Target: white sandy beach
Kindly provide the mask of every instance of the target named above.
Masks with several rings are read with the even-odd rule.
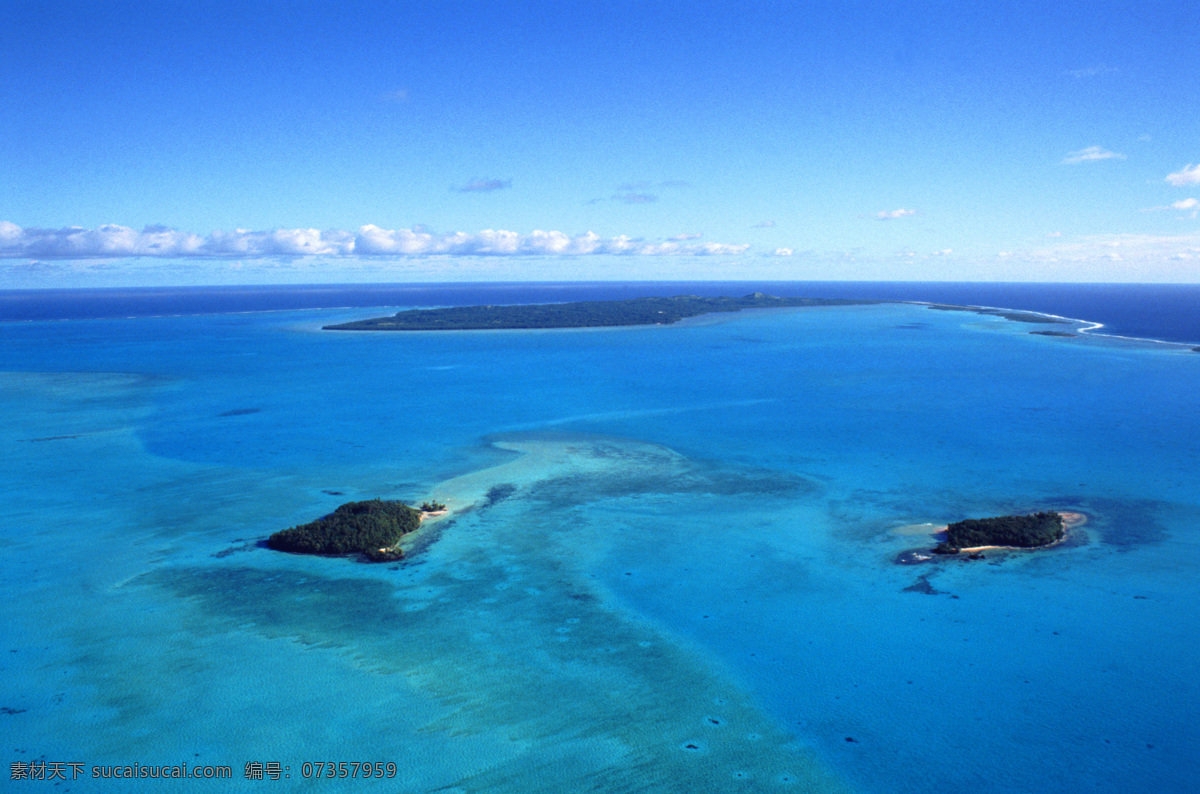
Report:
[[[601,475],[619,470],[629,472],[637,468],[677,468],[682,471],[687,465],[683,457],[666,447],[642,442],[593,438],[542,438],[514,436],[493,441],[491,446],[517,454],[512,460],[450,479],[439,484],[431,492],[429,498],[447,506],[446,511],[428,515],[431,519],[457,515],[484,503],[490,490],[499,485],[511,485],[521,489],[537,482],[570,475]]]

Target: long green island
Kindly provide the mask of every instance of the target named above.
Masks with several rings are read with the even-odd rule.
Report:
[[[527,305],[493,305],[402,311],[392,316],[324,326],[325,330],[382,331],[473,330],[504,329],[539,329],[672,324],[686,318],[717,312],[733,312],[750,309],[877,304],[883,302],[874,300],[778,297],[756,292],[742,297],[703,297],[690,295],[670,297],[649,297],[624,300],[596,301]]]

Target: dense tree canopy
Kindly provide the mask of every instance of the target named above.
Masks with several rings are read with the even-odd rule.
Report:
[[[1046,511],[1029,515],[1007,516],[979,519],[968,519],[950,524],[947,528],[947,541],[934,550],[940,553],[955,553],[958,549],[985,546],[1005,546],[1030,548],[1047,545],[1061,539],[1064,535],[1063,518],[1058,512]]]
[[[650,297],[627,300],[593,301],[553,304],[478,306],[402,311],[393,316],[326,326],[328,330],[464,330],[598,327],[663,324],[671,324],[685,318],[715,312],[733,312],[745,309],[860,304],[872,304],[880,301],[782,297],[755,293],[742,297],[702,297],[696,296]]]
[[[274,533],[267,541],[269,548],[296,553],[331,555],[362,553],[373,559],[394,559],[400,556],[398,551],[382,551],[392,549],[402,536],[417,529],[420,524],[420,512],[399,501],[374,500],[345,503],[332,513],[307,524],[297,526]]]

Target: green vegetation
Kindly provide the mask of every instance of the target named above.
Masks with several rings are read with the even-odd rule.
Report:
[[[420,511],[426,513],[431,513],[445,511],[447,508],[446,504],[435,501],[426,501],[420,507]]]
[[[400,502],[377,500],[345,503],[330,514],[310,523],[275,532],[266,542],[271,549],[296,553],[326,555],[364,554],[368,559],[379,561],[399,559],[403,554],[395,546],[402,536],[417,529],[420,524],[421,512]]]
[[[960,549],[984,546],[1004,546],[1031,548],[1047,545],[1062,539],[1064,535],[1063,517],[1057,512],[1048,511],[1024,516],[1007,516],[979,519],[969,519],[950,524],[947,528],[947,540],[934,549],[935,554],[956,554]]]
[[[456,307],[439,309],[402,311],[393,316],[325,326],[329,330],[462,330],[603,327],[676,323],[681,319],[716,312],[734,312],[746,309],[874,304],[882,301],[781,297],[754,293],[740,298],[728,297],[705,298],[697,296],[651,297],[625,300],[526,305]]]

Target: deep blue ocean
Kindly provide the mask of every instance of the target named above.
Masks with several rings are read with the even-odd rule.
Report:
[[[59,791],[698,792],[702,791],[1011,792],[1192,792],[1200,775],[1200,629],[1200,419],[1200,285],[682,283],[397,285],[0,292],[0,429],[7,461],[0,487],[0,730],[11,788],[53,786],[16,777],[60,770]],[[1055,326],[904,303],[713,314],[667,327],[431,333],[329,333],[320,326],[413,307],[752,292],[997,306],[1075,319]],[[398,565],[278,554],[262,544],[271,532],[311,520],[347,501],[374,498],[446,501],[452,513],[411,535]],[[931,548],[937,527],[960,519],[1052,509],[1085,518],[1054,548],[900,564],[907,552]],[[103,778],[106,767],[229,767],[226,781]]]

